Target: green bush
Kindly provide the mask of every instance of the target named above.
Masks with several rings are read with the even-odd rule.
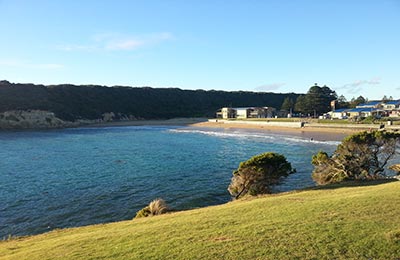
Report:
[[[373,179],[378,179],[386,176],[385,171],[387,165],[389,161],[396,153],[400,146],[400,133],[381,131],[364,131],[346,137],[338,146],[332,156],[328,156],[325,152],[320,152],[312,157],[312,163],[314,166],[312,177],[317,184],[322,185],[330,183],[339,182],[346,180]]]
[[[237,199],[247,194],[250,195],[255,195],[269,193],[271,193],[270,186],[278,183],[281,178],[287,176],[295,171],[283,155],[271,152],[267,152],[253,157],[246,161],[240,163],[239,168],[233,172],[233,176],[229,185],[228,190],[230,192],[231,196]]]

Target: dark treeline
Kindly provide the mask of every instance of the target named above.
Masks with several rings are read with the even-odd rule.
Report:
[[[101,118],[103,113],[110,112],[124,116],[130,116],[143,119],[165,119],[177,117],[214,117],[216,111],[222,107],[269,106],[279,109],[284,99],[288,97],[294,100],[299,96],[293,93],[287,94],[247,92],[242,91],[228,92],[224,91],[184,90],[176,88],[125,87],[119,86],[110,87],[91,85],[52,85],[48,86],[29,84],[16,84],[5,81],[0,81],[0,112],[11,110],[22,110],[35,109],[52,111],[61,119],[72,121],[79,119],[96,119]]]

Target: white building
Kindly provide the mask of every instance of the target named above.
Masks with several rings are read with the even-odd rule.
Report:
[[[244,119],[249,118],[270,118],[275,117],[276,113],[276,109],[271,107],[246,107],[230,108],[224,107],[219,110],[216,114],[217,118],[227,119],[230,118]]]

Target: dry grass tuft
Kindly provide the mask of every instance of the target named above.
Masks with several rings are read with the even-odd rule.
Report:
[[[159,198],[154,200],[149,204],[149,205],[138,211],[135,217],[135,218],[139,218],[152,216],[159,215],[166,213],[168,211],[168,207],[166,203],[163,199]]]
[[[151,202],[150,203],[148,207],[149,207],[150,213],[153,217],[153,215],[158,215],[166,213],[168,209],[168,207],[166,203],[163,199],[159,198],[157,199],[156,199]]]

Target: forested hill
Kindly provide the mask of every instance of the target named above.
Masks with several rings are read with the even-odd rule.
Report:
[[[72,121],[79,119],[96,119],[101,118],[103,113],[112,112],[119,115],[145,119],[164,119],[178,117],[213,117],[219,108],[227,106],[239,107],[252,106],[270,106],[279,109],[287,96],[295,100],[299,94],[285,94],[248,92],[239,91],[231,92],[222,91],[184,90],[176,88],[125,87],[119,86],[110,87],[91,85],[52,85],[48,86],[29,84],[16,84],[5,81],[0,81],[0,112],[12,110],[25,110],[34,109],[52,111],[61,119]]]

